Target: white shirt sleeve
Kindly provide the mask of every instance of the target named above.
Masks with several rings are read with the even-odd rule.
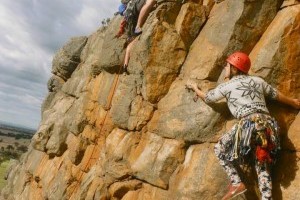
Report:
[[[263,88],[264,94],[267,98],[275,100],[277,99],[278,93],[277,89],[276,89],[269,84],[263,80],[262,82],[262,86]]]
[[[216,102],[222,99],[223,97],[224,99],[224,95],[220,86],[220,85],[214,89],[210,90],[206,95],[206,96],[204,100],[207,104],[208,103]]]

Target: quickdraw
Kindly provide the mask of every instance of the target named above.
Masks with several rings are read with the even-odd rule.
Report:
[[[242,126],[241,125],[243,122],[243,120],[240,120],[237,126],[237,130],[235,134],[235,138],[234,149],[233,158],[236,159],[239,157],[239,143],[241,135]]]

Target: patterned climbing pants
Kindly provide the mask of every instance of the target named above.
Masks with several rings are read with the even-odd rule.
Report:
[[[219,160],[220,165],[224,168],[227,174],[230,179],[232,185],[236,185],[240,183],[241,181],[240,177],[232,162],[225,159],[225,157],[220,155],[225,146],[229,144],[226,144],[233,141],[229,139],[232,138],[225,134],[219,141],[215,146],[214,150],[216,155]],[[262,200],[268,200],[272,199],[272,184],[271,177],[268,170],[266,169],[265,165],[259,165],[256,161],[255,167],[258,177],[258,182],[260,191],[262,196]]]

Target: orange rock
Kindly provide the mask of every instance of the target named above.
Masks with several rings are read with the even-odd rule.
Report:
[[[300,139],[299,135],[300,131],[300,114],[298,114],[296,118],[293,122],[289,128],[287,135],[287,136],[282,138],[282,148],[286,150],[294,150],[298,152],[300,152]]]
[[[274,170],[273,175],[273,188],[274,194],[273,192],[274,197],[280,197],[283,199],[296,199],[299,197],[300,193],[299,189],[300,185],[300,175],[299,170],[300,164],[299,160],[300,156],[299,152],[283,151],[280,156],[280,158],[277,163],[273,170]]]
[[[130,161],[131,168],[135,176],[152,184],[165,189],[168,187],[169,178],[171,174],[176,170],[177,165],[183,161],[184,147],[184,142],[170,139],[164,139],[154,134],[148,133],[142,137],[142,140],[137,148],[136,153],[131,156]]]
[[[200,196],[204,199],[218,199],[222,197],[222,193],[225,193],[227,184],[226,179],[226,175],[217,160],[213,150],[213,145],[207,144],[202,144],[200,145],[194,145],[189,148],[186,154],[185,160],[183,164],[178,168],[170,180],[170,191],[174,191],[174,198],[177,197],[184,199],[195,199]],[[208,191],[208,196],[204,195]]]
[[[283,4],[281,5],[281,9],[286,7],[295,5],[300,4],[300,2],[297,0],[284,0]]]
[[[76,54],[80,62],[74,71],[63,71],[63,66],[55,71],[59,75],[66,75],[67,82],[59,81],[58,85],[50,81],[50,86],[61,88],[48,95],[43,108],[41,124],[32,141],[32,146],[10,172],[7,186],[2,190],[0,198],[9,199],[88,199],[162,200],[171,199],[193,200],[200,199],[220,199],[226,191],[228,180],[223,170],[219,165],[213,151],[213,147],[219,136],[231,127],[232,122],[223,101],[209,107],[200,100],[193,102],[194,93],[186,90],[185,84],[188,79],[194,79],[200,88],[206,91],[223,81],[220,75],[227,55],[237,49],[250,53],[255,74],[263,77],[286,94],[296,97],[300,92],[299,72],[300,54],[299,46],[300,8],[294,1],[284,1],[282,9],[278,12],[282,0],[248,1],[226,0],[216,4],[211,0],[189,0],[184,5],[171,2],[163,2],[149,16],[143,28],[143,32],[137,39],[131,52],[131,57],[128,68],[130,75],[115,75],[123,61],[125,36],[118,39],[113,37],[117,31],[121,17],[115,17],[109,26],[101,28],[89,37],[84,49]],[[274,170],[274,198],[295,199],[299,197],[299,116],[299,111],[269,101],[271,114],[275,116],[282,128],[282,142],[283,150]],[[249,199],[258,199],[257,181],[247,169],[243,169],[243,178],[246,182],[249,191],[244,198]],[[113,96],[111,89],[119,76]],[[202,23],[208,18],[201,31]]]
[[[138,180],[129,180],[131,181],[119,182],[118,182],[110,186],[109,191],[112,200],[113,199],[121,199],[126,193],[130,191],[134,191],[140,189],[142,186],[142,182]]]
[[[190,46],[199,33],[200,30],[204,24],[206,20],[206,11],[204,6],[199,6],[199,4],[195,3],[185,3],[181,8],[181,10],[176,20],[175,26],[177,31],[187,46],[188,47]]]

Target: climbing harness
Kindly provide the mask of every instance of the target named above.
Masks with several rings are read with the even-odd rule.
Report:
[[[252,149],[255,154],[256,161],[262,164],[264,163],[273,164],[275,163],[277,154],[280,149],[280,143],[278,133],[278,126],[276,121],[268,115],[262,114],[251,114],[253,115],[242,118],[232,129],[228,136],[230,141],[222,153],[222,154],[227,160],[231,161],[239,159],[242,162],[243,157],[249,154]]]

